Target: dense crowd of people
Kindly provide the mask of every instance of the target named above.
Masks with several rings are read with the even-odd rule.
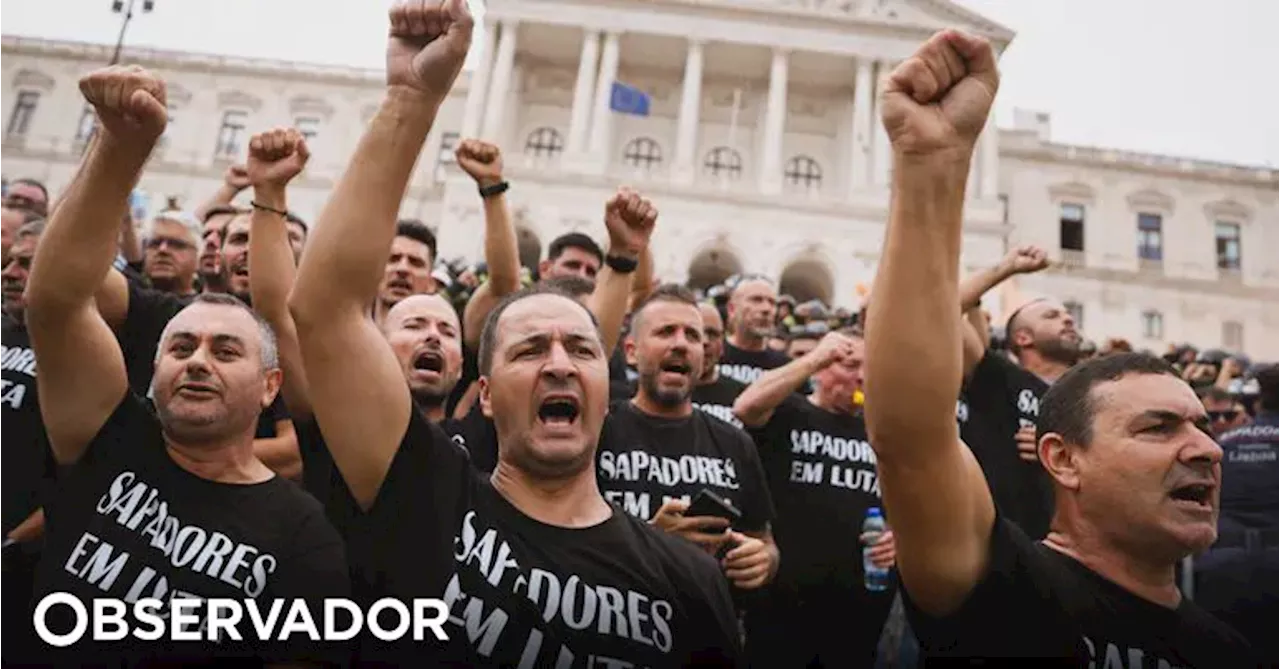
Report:
[[[894,149],[891,204],[880,268],[860,311],[782,296],[772,278],[741,274],[705,291],[663,282],[653,273],[652,230],[661,224],[658,203],[624,186],[602,204],[606,247],[578,232],[555,239],[537,268],[521,268],[499,146],[473,138],[456,147],[458,166],[475,181],[485,218],[483,263],[441,263],[430,227],[396,217],[413,167],[470,45],[472,20],[463,1],[401,3],[391,10],[386,93],[314,227],[289,211],[287,191],[310,157],[304,138],[292,128],[262,130],[217,192],[192,212],[162,211],[137,234],[129,199],[167,122],[165,82],[140,67],[111,67],[86,75],[80,86],[99,123],[77,175],[56,200],[35,180],[9,182],[3,212],[4,663],[18,665],[133,666],[212,663],[544,667],[903,667],[947,659],[1035,658],[1076,666],[1248,668],[1277,662],[1277,370],[1236,353],[1180,346],[1158,356],[1113,340],[1100,348],[1084,340],[1064,305],[1051,298],[1031,300],[994,327],[980,298],[1007,279],[1049,267],[1044,250],[1018,246],[987,271],[959,277],[961,218],[969,161],[999,85],[994,53],[984,40],[949,29],[938,33],[888,76],[882,119]],[[64,607],[33,616],[37,601],[62,591],[82,600],[306,600],[442,599],[447,639],[354,639],[80,640],[59,649],[41,640],[35,621],[63,634],[77,622]],[[1194,601],[1179,574],[1193,554]]]

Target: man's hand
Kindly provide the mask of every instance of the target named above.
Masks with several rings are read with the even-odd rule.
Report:
[[[270,190],[283,191],[287,184],[303,170],[310,155],[303,136],[295,129],[276,128],[253,136],[249,144],[249,153],[246,169],[246,176],[256,190]]]
[[[887,569],[894,566],[896,558],[896,545],[892,531],[885,531],[871,544],[868,556],[875,567]],[[865,545],[870,536],[864,534],[859,540]]]
[[[950,157],[967,162],[986,122],[999,85],[994,52],[986,40],[951,28],[935,34],[909,58],[888,74],[882,100],[882,119],[895,152],[901,155],[925,155]]]
[[[617,253],[636,259],[648,246],[658,215],[658,211],[651,202],[629,188],[623,187],[605,204],[605,222],[610,241],[609,253]]]
[[[167,126],[166,91],[164,82],[149,72],[137,66],[111,66],[91,73],[80,80],[80,89],[88,103],[94,107],[105,134],[131,145],[150,150]]]
[[[692,542],[713,556],[729,538],[729,521],[723,518],[711,516],[700,516],[686,517],[682,514],[688,509],[689,503],[679,499],[672,499],[665,502],[650,521],[652,525],[668,533],[678,535]],[[720,530],[727,530],[719,533],[712,533]]]
[[[464,0],[404,0],[389,10],[390,30],[387,51],[387,82],[389,86],[402,86],[443,98],[451,88],[463,64],[471,42],[473,20]]]
[[[1037,450],[1036,429],[1034,426],[1022,426],[1015,434],[1015,441],[1019,458],[1026,462],[1039,463]]]
[[[470,176],[475,180],[478,186],[482,188],[500,183],[502,179],[503,164],[500,150],[496,145],[477,139],[468,139],[461,142],[455,151],[455,155],[458,165]]]
[[[729,530],[728,539],[736,546],[729,551],[721,562],[726,577],[739,589],[755,589],[765,585],[775,568],[774,564],[776,552],[769,549],[769,545],[760,539]]]
[[[1009,275],[1034,273],[1046,269],[1050,264],[1047,254],[1042,248],[1032,245],[1023,245],[1012,250],[1001,260],[1000,267],[1002,273]]]
[[[238,192],[250,186],[251,184],[246,165],[238,164],[233,164],[228,166],[224,173],[224,184],[230,189]]]
[[[838,332],[830,332],[824,336],[817,346],[813,349],[809,355],[814,355],[824,369],[828,366],[853,355],[853,340],[849,337]]]

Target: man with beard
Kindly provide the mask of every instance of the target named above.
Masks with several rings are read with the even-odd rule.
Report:
[[[553,240],[548,249],[548,256],[538,264],[538,279],[542,280],[566,276],[578,276],[594,282],[604,262],[604,254],[596,242],[588,235],[578,232],[570,232],[562,235]]]
[[[700,303],[699,309],[703,322],[703,364],[693,392],[693,407],[708,413],[741,429],[744,425],[732,412],[733,403],[745,388],[745,384],[721,374],[718,365],[724,350],[724,339],[723,320],[719,311],[712,303]]]
[[[869,667],[894,596],[893,588],[877,592],[865,588],[859,532],[869,508],[883,507],[875,462],[854,395],[861,390],[864,343],[857,334],[836,332],[827,334],[811,353],[764,374],[738,397],[733,411],[753,433],[777,507],[776,535],[780,551],[786,556],[776,582],[746,618],[748,654],[754,667]],[[872,548],[872,558],[880,568],[893,566],[894,534],[886,531]],[[812,377],[815,389],[807,398],[796,392]]]
[[[1049,266],[1047,254],[1036,246],[1023,246],[1012,249],[997,265],[968,277],[960,286],[961,309],[967,314],[965,348],[965,381],[956,408],[962,439],[972,450],[990,486],[992,496],[1002,513],[1030,536],[1040,538],[1047,532],[1053,504],[1051,483],[1035,452],[1035,427],[1040,401],[1050,384],[1075,361],[1081,339],[1066,308],[1048,299],[1032,302],[1011,314],[1008,338],[1022,365],[1013,363],[1003,352],[986,348],[986,321],[980,311],[981,296],[1010,277],[1042,271]]]
[[[180,296],[190,296],[195,294],[195,285],[199,231],[194,221],[178,213],[160,214],[153,220],[145,241],[143,272],[153,288]]]
[[[1207,419],[1193,392],[1162,360],[1139,354],[1121,354],[1091,361],[1062,375],[1043,398],[1038,425],[1038,455],[1054,483],[1055,511],[1049,535],[1037,542],[1001,516],[972,453],[960,440],[954,410],[963,375],[958,279],[965,191],[973,154],[999,86],[994,52],[987,40],[944,29],[886,77],[881,116],[893,149],[892,205],[868,323],[866,416],[898,549],[897,557],[909,617],[926,655],[968,659],[1039,658],[1073,666],[1118,665],[1204,667],[1257,666],[1244,639],[1181,596],[1175,581],[1175,567],[1186,554],[1206,548],[1214,539],[1222,451],[1206,433]]]
[[[762,588],[775,574],[779,557],[770,529],[774,508],[754,445],[745,432],[692,407],[695,380],[703,371],[703,322],[694,296],[685,288],[669,284],[656,289],[632,315],[632,330],[625,342],[626,355],[640,373],[635,398],[613,406],[601,435],[598,462],[600,485],[606,499],[628,513],[690,541],[714,556],[723,553],[725,575],[741,590]],[[741,511],[741,518],[733,522],[716,516],[685,516],[691,502],[703,489],[712,492]]]
[[[745,384],[751,384],[766,371],[780,367],[789,361],[785,354],[768,348],[768,339],[774,335],[777,295],[772,283],[764,277],[748,275],[741,278],[730,291],[727,312],[730,331],[720,365],[719,373]]]
[[[23,294],[37,245],[44,228],[43,220],[37,220],[18,228],[3,274],[3,385],[0,391],[0,412],[4,424],[3,496],[3,612],[6,620],[24,620],[30,612],[33,581],[43,542],[44,516],[40,508],[52,483],[53,465],[39,409],[37,391],[37,368],[26,325]],[[6,627],[4,657],[6,663],[30,651],[35,640],[28,625]]]
[[[374,306],[374,318],[376,322],[382,322],[390,308],[400,301],[412,295],[436,293],[436,280],[432,274],[437,253],[436,236],[427,226],[416,220],[402,220],[397,223],[396,234],[386,261],[383,279]]]
[[[480,342],[480,407],[496,424],[499,464],[488,480],[473,470],[465,453],[416,410],[397,357],[366,312],[394,235],[395,215],[427,135],[464,62],[471,41],[472,19],[463,0],[440,4],[414,3],[393,7],[387,57],[387,92],[323,211],[290,298],[313,408],[343,483],[361,510],[360,527],[348,541],[359,562],[377,577],[373,596],[443,598],[450,610],[447,644],[371,644],[360,659],[451,666],[682,666],[731,664],[738,647],[728,590],[713,560],[688,545],[612,508],[599,493],[593,461],[607,402],[606,352],[591,312],[570,298],[536,289],[507,296],[489,315]],[[606,205],[609,216],[641,230],[653,227],[653,208],[634,193],[621,192]],[[586,608],[561,606],[569,597]]]
[[[138,67],[110,67],[85,76],[79,86],[99,116],[100,128],[79,172],[56,209],[37,252],[26,294],[31,341],[40,366],[40,408],[54,458],[65,470],[44,508],[48,521],[45,552],[37,578],[37,596],[64,591],[83,601],[99,597],[122,599],[184,597],[253,599],[306,598],[317,611],[322,597],[341,596],[349,589],[341,542],[319,505],[298,487],[280,478],[253,455],[253,432],[259,413],[274,397],[280,382],[273,334],[246,306],[229,296],[203,295],[166,325],[156,362],[154,415],[130,389],[120,346],[94,304],[94,296],[112,265],[119,222],[129,194],[166,124],[164,83]],[[85,640],[61,650],[69,662],[121,662],[202,663],[221,657],[252,656],[269,663],[325,659],[323,655],[296,642],[266,643],[251,641],[251,633],[243,643],[224,639],[222,644],[103,644]],[[180,524],[184,556],[205,550],[212,559],[185,562],[165,548],[161,527]],[[48,616],[51,629],[67,629],[67,610],[57,606]],[[119,555],[105,571],[89,567]]]
[[[202,288],[205,292],[226,292],[221,260],[221,249],[228,223],[237,216],[246,213],[246,210],[228,204],[211,207],[205,211],[202,226],[201,250],[197,262],[197,271]]]

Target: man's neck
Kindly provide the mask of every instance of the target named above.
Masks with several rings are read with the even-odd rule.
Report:
[[[719,378],[718,365],[718,361],[717,364],[713,364],[708,372],[700,377],[697,381],[695,386],[705,386],[713,384],[717,382]]]
[[[831,397],[826,396],[819,392],[813,392],[808,397],[809,402],[819,408],[830,413],[840,415],[853,415],[854,408],[851,401],[842,403]]]
[[[1069,369],[1069,365],[1046,358],[1037,352],[1028,350],[1022,352],[1019,356],[1019,362],[1022,367],[1048,384],[1052,384]]]
[[[264,482],[275,476],[274,472],[259,460],[254,453],[251,433],[247,440],[239,437],[233,440],[196,446],[179,444],[166,437],[167,452],[176,464],[199,478],[220,483],[237,484],[252,484]]]
[[[226,282],[222,279],[221,275],[201,275],[202,287],[202,292],[207,294],[210,293],[226,293]]]
[[[1167,608],[1176,608],[1181,601],[1181,594],[1176,585],[1174,564],[1166,560],[1154,560],[1144,559],[1089,528],[1074,524],[1055,514],[1049,533],[1043,541],[1046,546],[1076,560],[1092,571],[1138,597]]]
[[[418,407],[423,417],[429,422],[434,423],[438,423],[444,420],[446,413],[444,403],[418,404]]]
[[[172,293],[179,296],[187,296],[195,293],[194,286],[194,279],[185,280],[185,281],[174,279],[155,279],[150,279],[153,288],[165,292]]]
[[[501,458],[491,477],[491,481],[497,491],[523,514],[539,522],[554,526],[573,529],[585,528],[600,524],[612,516],[613,510],[600,493],[594,466],[587,466],[581,471],[566,479],[552,481],[538,480]]]
[[[650,416],[669,419],[676,419],[688,417],[692,414],[692,402],[688,399],[673,407],[666,406],[655,401],[641,388],[633,398],[632,403],[640,412]]]
[[[762,337],[758,337],[746,330],[730,333],[728,341],[733,346],[742,350],[753,351],[763,351],[766,347],[766,340]]]

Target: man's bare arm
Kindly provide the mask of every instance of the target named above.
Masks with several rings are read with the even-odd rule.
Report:
[[[809,378],[842,357],[851,354],[850,348],[852,344],[848,337],[839,333],[828,333],[814,349],[805,355],[782,366],[765,372],[742,392],[735,401],[733,407],[734,414],[748,427],[762,427],[769,421],[777,407],[791,395],[799,390]]]
[[[894,150],[891,210],[868,323],[866,367],[866,418],[886,508],[893,518],[898,563],[903,582],[917,605],[930,614],[946,614],[960,605],[985,571],[995,510],[983,476],[970,451],[959,440],[955,411],[962,371],[958,271],[965,187],[973,151],[998,86],[994,54],[986,41],[948,29],[935,35],[888,77],[882,102],[884,123]]]
[[[610,241],[606,255],[631,259],[638,263],[643,252],[648,246],[659,213],[651,202],[629,188],[623,187],[605,205],[605,222]],[[596,287],[589,299],[589,307],[598,320],[606,353],[610,356],[618,343],[626,314],[634,273],[620,273],[605,265],[596,278]]]
[[[89,103],[95,107],[102,125],[77,174],[53,212],[35,256],[26,292],[28,324],[35,354],[40,363],[40,408],[55,459],[60,465],[76,462],[127,392],[128,382],[123,355],[113,333],[96,309],[94,295],[110,270],[117,252],[120,222],[127,212],[127,198],[166,123],[164,83],[139,68],[110,67],[82,78],[80,87]]]
[[[254,455],[264,464],[279,475],[292,480],[300,480],[302,472],[302,460],[292,420],[284,419],[275,422],[276,437],[254,439],[253,444]]]
[[[464,346],[473,351],[478,348],[484,323],[490,312],[502,298],[520,289],[520,270],[517,241],[505,193],[499,193],[482,198],[485,223],[484,251],[489,278],[473,293],[464,310],[463,321]],[[474,179],[478,188],[490,187],[501,183],[503,166],[500,151],[497,146],[478,140],[464,140],[455,151],[458,165]]]
[[[279,213],[287,211],[287,184],[303,170],[310,154],[303,137],[295,130],[276,129],[253,136],[250,142],[247,173],[254,189],[254,202],[262,206],[254,207],[251,216],[251,236],[253,248],[249,258],[250,290],[254,309],[270,324],[277,337],[280,366],[282,373],[282,395],[291,416],[299,420],[306,420],[311,414],[308,386],[299,348],[296,328],[288,307],[288,300],[295,278],[295,260],[289,243],[285,216]]]
[[[231,204],[238,195],[242,191],[250,185],[246,165],[235,164],[228,167],[224,174],[224,182],[206,201],[196,208],[195,215],[197,220],[203,221],[206,213],[213,208]]]
[[[412,401],[399,364],[378,327],[367,317],[367,306],[376,293],[393,238],[399,206],[416,161],[439,108],[460,70],[470,44],[472,19],[463,0],[449,0],[443,6],[397,5],[390,11],[391,27],[387,59],[388,89],[385,98],[357,146],[347,168],[320,215],[299,271],[290,301],[315,415],[333,459],[358,504],[367,509],[373,504],[409,422]]]

